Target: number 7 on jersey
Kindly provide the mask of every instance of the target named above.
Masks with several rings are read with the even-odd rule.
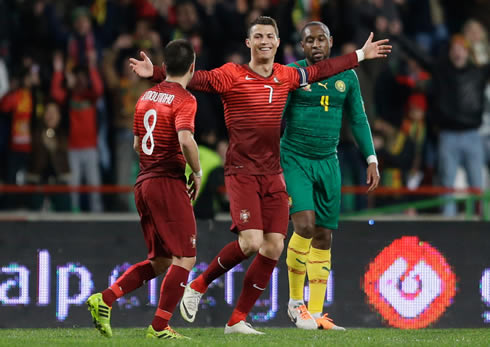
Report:
[[[273,87],[268,85],[264,85],[264,88],[270,88],[269,99],[269,103],[273,102],[272,101],[273,89]]]

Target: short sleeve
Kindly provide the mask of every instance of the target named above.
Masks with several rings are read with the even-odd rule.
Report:
[[[289,82],[289,87],[290,91],[297,90],[300,86],[304,86],[308,84],[307,80],[308,76],[307,77],[306,71],[303,67],[291,64],[288,65],[283,67],[285,73]]]
[[[189,97],[184,99],[179,106],[175,109],[175,129],[177,132],[183,130],[188,130],[194,133],[195,123],[195,116],[197,109],[197,104],[196,100],[194,96],[189,95]]]

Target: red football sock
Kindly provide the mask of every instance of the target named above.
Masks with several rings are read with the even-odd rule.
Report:
[[[108,306],[112,306],[113,302],[124,295],[142,286],[145,282],[157,277],[149,260],[145,260],[145,261],[132,265],[113,285],[102,292],[103,300]]]
[[[201,293],[204,293],[211,282],[225,273],[244,260],[248,258],[243,252],[240,247],[238,241],[233,241],[225,246],[213,260],[202,274],[191,283],[191,288]]]
[[[160,298],[157,311],[152,322],[152,326],[156,331],[160,331],[166,328],[171,317],[180,299],[182,298],[189,274],[188,270],[182,267],[175,265],[171,265],[165,277],[161,287]]]
[[[269,282],[272,273],[278,261],[261,255],[259,252],[246,272],[242,291],[236,306],[228,323],[228,326],[232,326],[242,320],[245,320],[248,314],[257,300],[266,288]]]

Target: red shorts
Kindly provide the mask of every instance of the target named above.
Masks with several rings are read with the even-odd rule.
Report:
[[[237,232],[250,229],[257,229],[262,230],[266,233],[279,233],[285,236],[287,235],[289,216],[288,195],[286,191],[285,182],[282,174],[275,175],[229,175],[225,176],[225,183],[230,201],[230,211],[233,223],[230,230]]]
[[[140,216],[142,229],[148,250],[148,259],[153,259],[159,256],[170,258],[173,256],[192,257],[196,256],[196,224],[192,206],[187,192],[186,185],[183,180],[166,177],[147,178],[134,187],[136,207]]]

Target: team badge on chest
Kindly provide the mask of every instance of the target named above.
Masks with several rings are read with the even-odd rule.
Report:
[[[345,83],[341,80],[337,80],[335,83],[335,88],[340,92],[345,92],[346,88],[346,87]]]
[[[240,221],[243,223],[247,223],[249,221],[250,217],[250,213],[248,209],[244,209],[240,211]]]

